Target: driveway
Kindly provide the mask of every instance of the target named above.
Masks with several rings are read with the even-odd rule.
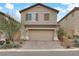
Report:
[[[36,41],[32,40],[34,41],[31,40],[30,41],[26,41],[23,45],[21,49],[63,49],[63,47],[61,46],[59,41],[50,41],[52,40],[48,41],[44,41],[34,40]]]

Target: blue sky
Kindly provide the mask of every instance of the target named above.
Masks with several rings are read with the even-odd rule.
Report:
[[[8,14],[13,15],[15,17],[16,15],[16,18],[19,18],[16,20],[20,21],[20,15],[19,10],[21,10],[30,6],[36,3],[0,3],[0,11],[1,11]],[[77,3],[78,4],[74,3],[42,3],[44,4],[55,9],[56,9],[60,11],[57,18],[59,20],[60,19],[70,11],[75,7],[79,7],[79,4]]]

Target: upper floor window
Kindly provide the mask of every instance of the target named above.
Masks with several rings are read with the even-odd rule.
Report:
[[[31,21],[32,19],[32,14],[26,14],[26,19],[27,21]]]
[[[38,13],[36,13],[36,21],[38,21]]]
[[[44,20],[48,21],[49,19],[49,13],[45,13],[44,16]]]

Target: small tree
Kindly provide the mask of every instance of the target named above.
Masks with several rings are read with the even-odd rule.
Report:
[[[61,41],[63,41],[63,36],[66,36],[66,34],[64,30],[65,29],[59,28],[58,33],[57,31],[58,37],[58,39]]]
[[[18,30],[19,32],[20,27],[20,23],[18,22],[13,18],[9,16],[5,17],[2,17],[0,20],[0,30],[1,30],[7,34],[7,41],[10,42],[10,41],[14,42],[14,38],[13,40],[14,35]]]

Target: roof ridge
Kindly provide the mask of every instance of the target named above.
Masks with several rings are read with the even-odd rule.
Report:
[[[23,9],[19,11],[20,13],[31,8],[36,6],[39,5],[43,6],[52,10],[56,11],[58,14],[59,11],[55,9],[48,6],[41,3],[37,3],[29,7]]]
[[[58,21],[58,23],[62,21],[63,19],[69,15],[74,11],[78,9],[79,9],[79,7],[75,7],[70,11],[63,17]]]

